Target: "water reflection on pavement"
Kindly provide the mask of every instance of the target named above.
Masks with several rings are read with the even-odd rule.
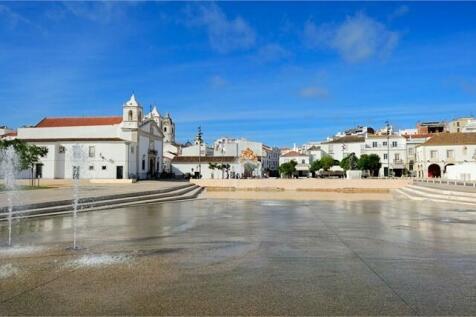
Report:
[[[340,314],[355,315],[476,314],[476,210],[420,201],[379,200],[371,201],[286,201],[196,200],[186,202],[151,205],[81,214],[79,218],[79,251],[67,250],[72,238],[71,217],[24,219],[15,224],[14,241],[18,247],[16,252],[0,249],[0,305],[2,314],[70,314],[259,315],[333,315]],[[0,232],[1,244],[6,239],[6,228],[2,222]]]

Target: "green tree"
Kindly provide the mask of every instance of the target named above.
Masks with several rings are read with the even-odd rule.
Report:
[[[212,171],[212,178],[214,178],[214,170],[217,169],[217,164],[215,163],[209,162],[208,168]]]
[[[344,158],[342,160],[339,165],[345,170],[353,170],[357,168],[358,164],[358,159],[355,154],[356,153],[352,153],[350,154]]]
[[[310,169],[310,171],[313,175],[322,168],[322,164],[321,164],[320,160],[314,160],[311,164],[309,171]]]
[[[289,162],[284,163],[279,166],[279,173],[285,177],[291,177],[294,173],[296,170],[297,161],[292,160]]]
[[[19,139],[15,139],[13,140],[0,140],[0,149],[5,149],[12,145],[19,157],[20,161],[20,166],[19,166],[21,170],[27,169],[31,169],[31,180],[33,186],[34,170],[34,166],[39,162],[41,157],[45,157],[49,150],[45,147],[41,147],[31,144],[29,144]]]
[[[370,172],[372,177],[373,176],[378,176],[378,171],[379,171],[381,167],[380,158],[378,155],[374,154],[366,155],[368,154],[363,154],[359,159],[357,165],[357,167],[361,170],[366,170]]]
[[[326,171],[328,171],[332,166],[339,165],[339,161],[333,159],[331,156],[327,155],[325,156],[323,156],[320,161],[321,167]]]

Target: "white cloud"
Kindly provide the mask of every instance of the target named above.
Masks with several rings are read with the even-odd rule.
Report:
[[[244,19],[238,16],[233,19],[226,16],[226,14],[215,4],[214,3],[207,5],[198,5],[188,8],[188,16],[187,25],[191,26],[206,27],[210,44],[213,49],[220,53],[227,53],[236,50],[242,50],[251,48],[255,43],[255,32]]]
[[[137,4],[134,2],[129,2],[121,1],[123,2],[101,1],[66,1],[62,3],[69,12],[78,17],[87,19],[96,22],[104,23],[108,23],[115,19],[117,19],[125,16],[127,7],[133,5]]]
[[[266,45],[261,47],[258,51],[256,56],[256,60],[263,63],[274,62],[287,58],[292,54],[284,48],[278,44],[268,44]]]
[[[210,85],[214,88],[220,88],[226,86],[228,83],[228,81],[221,76],[219,75],[215,75],[211,77],[209,83],[210,81]]]
[[[363,13],[357,13],[356,15],[348,17],[343,23],[338,25],[326,24],[318,26],[313,21],[308,21],[305,26],[304,33],[304,38],[308,46],[314,48],[330,48],[336,50],[347,62],[354,63],[363,61],[373,57],[385,57],[391,53],[398,43],[400,37],[398,32],[391,31],[383,24],[367,16]]]
[[[2,22],[9,26],[7,27],[13,28],[17,27],[21,23],[29,25],[39,29],[39,27],[30,20],[19,14],[6,5],[2,4],[0,4],[0,22]]]
[[[403,16],[407,14],[410,10],[408,6],[404,5],[402,5],[397,8],[390,14],[388,18],[390,21]]]
[[[306,98],[324,98],[328,96],[329,94],[327,89],[321,87],[315,86],[310,86],[308,87],[302,88],[299,93],[300,96]]]

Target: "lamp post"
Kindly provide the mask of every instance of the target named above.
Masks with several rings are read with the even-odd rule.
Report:
[[[198,164],[199,162],[198,169],[198,178],[201,179],[201,146],[203,141],[202,136],[203,135],[201,129],[200,125],[197,130],[197,135],[196,139],[199,147],[199,155]]]
[[[386,121],[385,124],[386,124],[387,140],[387,177],[390,177],[390,147],[389,143],[390,135],[390,126],[389,121]]]

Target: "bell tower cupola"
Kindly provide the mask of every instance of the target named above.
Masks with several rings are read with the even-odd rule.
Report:
[[[131,129],[137,129],[143,120],[143,109],[133,93],[130,98],[123,106],[123,127]]]

